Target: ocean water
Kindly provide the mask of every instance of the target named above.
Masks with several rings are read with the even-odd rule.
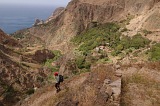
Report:
[[[10,34],[18,30],[31,27],[34,23],[35,19],[41,19],[46,20],[52,13],[55,9],[57,7],[47,6],[19,6],[7,5],[3,6],[5,5],[0,5],[0,29],[2,29],[5,33]]]

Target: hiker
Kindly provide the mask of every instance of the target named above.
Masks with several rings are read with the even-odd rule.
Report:
[[[56,81],[55,87],[57,92],[57,93],[61,90],[60,87],[60,82],[63,82],[63,76],[58,74],[58,72],[55,72],[54,74]]]

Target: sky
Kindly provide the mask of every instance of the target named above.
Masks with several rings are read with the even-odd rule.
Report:
[[[42,6],[40,5],[49,6],[66,6],[67,5],[69,1],[72,1],[70,0],[0,0],[0,5],[38,5]]]

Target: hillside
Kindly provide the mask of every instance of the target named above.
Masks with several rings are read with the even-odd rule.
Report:
[[[54,85],[49,85],[44,87],[40,89],[32,96],[26,100],[16,105],[19,106],[100,106],[120,106],[134,106],[138,105],[147,106],[158,106],[160,102],[159,99],[160,98],[159,93],[160,93],[159,84],[160,81],[159,76],[160,75],[159,68],[152,68],[160,64],[158,63],[149,63],[147,64],[136,64],[121,66],[118,68],[117,66],[109,65],[106,64],[94,66],[91,70],[91,72],[83,73],[79,75],[77,75],[69,79],[65,80],[65,82],[61,84],[61,89],[62,89],[58,94],[54,88]],[[121,73],[122,73],[123,77],[117,76],[117,75]]]
[[[39,59],[33,57],[36,57],[34,56],[24,55],[22,51],[21,51],[23,48],[18,41],[5,34],[1,29],[0,31],[1,36],[0,43],[0,68],[1,66],[0,73],[0,105],[3,106],[11,106],[15,105],[18,101],[27,97],[27,95],[28,95],[34,92],[34,88],[37,87],[41,87],[44,83],[47,78],[48,74],[50,74],[50,70],[49,69],[45,69],[45,73],[43,67],[38,62]],[[44,58],[46,57],[44,56],[46,55],[42,54]]]
[[[4,39],[10,39],[12,38],[2,37],[0,41],[1,45],[1,60],[6,61],[9,67],[2,62],[1,66],[4,67],[5,71],[2,70],[2,75],[1,85],[5,85],[8,88],[12,87],[16,92],[14,98],[21,93],[19,98],[15,100],[16,106],[107,106],[140,106],[138,105],[147,106],[158,106],[160,103],[160,84],[159,73],[160,49],[160,32],[159,19],[160,17],[159,12],[160,0],[82,0],[72,0],[67,6],[66,8],[58,8],[44,24],[36,25],[30,28],[18,31],[11,35],[19,41],[11,39],[16,43],[4,43]],[[64,76],[65,80],[61,85],[62,89],[59,93],[56,93],[54,86],[53,73],[57,71]],[[2,97],[0,100],[4,105],[15,105],[5,99],[5,94],[12,93],[14,92],[4,88],[6,87],[1,87]],[[14,78],[17,82],[11,84]],[[16,70],[12,75],[12,69]],[[3,82],[7,81],[8,86]],[[15,44],[19,46],[14,47]]]

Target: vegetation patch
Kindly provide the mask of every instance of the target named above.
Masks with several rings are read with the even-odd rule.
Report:
[[[62,56],[61,51],[57,50],[52,51],[53,55],[54,53],[54,58],[51,59],[47,59],[44,64],[44,66],[50,69],[51,71],[50,75],[48,75],[48,81],[53,81],[54,80],[53,73],[59,71],[60,65],[59,67],[56,63],[56,61]]]
[[[99,25],[96,27],[94,27],[83,32],[79,35],[74,37],[71,41],[77,46],[77,51],[82,54],[81,55],[76,57],[76,63],[79,69],[84,69],[82,68],[89,69],[92,62],[92,64],[97,63],[105,63],[109,61],[108,52],[107,50],[112,50],[110,51],[112,56],[119,56],[121,59],[125,57],[125,55],[130,53],[136,50],[137,49],[145,48],[146,46],[150,44],[150,40],[147,40],[149,39],[143,37],[141,34],[137,34],[132,37],[122,35],[122,34],[120,31],[120,27],[118,24],[114,23],[107,23],[103,25]],[[105,49],[106,47],[107,49],[106,51]],[[125,30],[127,30],[126,28]],[[101,48],[102,46],[102,50]]]
[[[156,43],[158,44],[153,45],[151,49],[146,52],[149,54],[150,58],[148,58],[152,61],[159,61],[160,59],[160,43]]]
[[[145,35],[145,36],[152,33],[152,31],[149,31],[145,29],[144,28],[143,32]]]
[[[88,53],[96,47],[100,46],[101,45],[106,45],[106,43],[114,44],[112,43],[115,42],[118,40],[119,40],[120,34],[118,31],[120,27],[116,24],[112,23],[107,23],[107,24],[95,27],[96,28],[92,28],[73,38],[72,40],[76,45],[80,45],[79,46],[78,50]]]
[[[34,88],[32,88],[28,89],[29,90],[25,93],[29,95],[30,95],[34,93],[35,92]]]
[[[79,46],[78,49],[79,51],[83,51],[85,55],[89,53],[95,48],[102,45],[102,46],[106,46],[106,44],[110,44],[108,46],[114,50],[112,53],[113,56],[115,56],[119,54],[123,50],[125,50],[131,48],[140,49],[138,48],[143,48],[150,43],[150,41],[142,36],[141,34],[137,34],[131,38],[131,37],[126,36],[122,36],[120,32],[119,33],[119,28],[120,28],[117,24],[111,23],[107,23],[107,24],[96,27],[89,30],[85,32],[84,32],[78,36],[74,37],[72,40],[75,44]]]

